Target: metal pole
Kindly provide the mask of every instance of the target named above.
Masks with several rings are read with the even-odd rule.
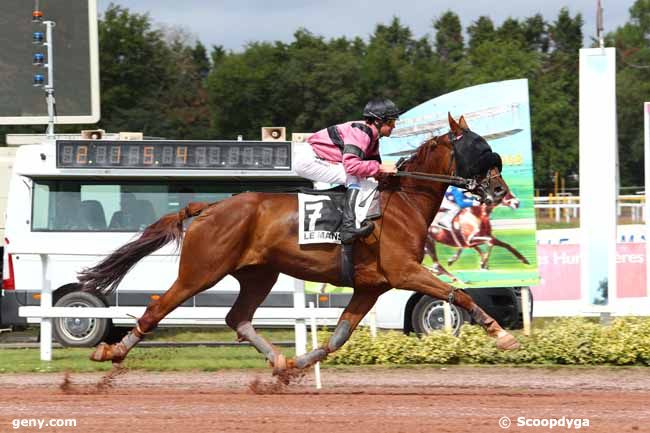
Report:
[[[43,23],[46,27],[46,35],[47,41],[45,45],[47,46],[47,55],[48,81],[45,87],[48,115],[48,125],[46,133],[48,140],[55,140],[54,125],[55,121],[54,104],[55,106],[54,92],[54,66],[52,29],[56,24],[52,21],[44,21]]]

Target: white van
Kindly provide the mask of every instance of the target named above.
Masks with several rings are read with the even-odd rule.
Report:
[[[84,268],[97,263],[114,250],[131,240],[144,228],[167,213],[177,211],[191,201],[214,202],[244,191],[277,191],[312,185],[291,171],[291,142],[206,141],[202,142],[176,141],[158,141],[60,140],[55,143],[20,146],[9,186],[3,269],[3,286],[0,299],[0,322],[7,327],[39,322],[18,316],[18,306],[40,305],[44,260],[48,260],[49,277],[52,285],[54,306],[144,306],[168,289],[178,274],[178,256],[173,245],[169,245],[142,260],[126,277],[115,292],[107,298],[79,291],[76,274]],[[54,320],[54,334],[58,341],[67,346],[90,346],[108,338],[115,325],[132,326],[134,320],[65,318]],[[230,307],[240,288],[235,278],[227,277],[215,287],[188,300],[181,307]],[[293,306],[294,279],[282,274],[262,307]],[[222,323],[224,318],[215,315],[215,320],[162,321],[160,325],[206,325]],[[293,321],[288,319],[259,324],[293,326]]]

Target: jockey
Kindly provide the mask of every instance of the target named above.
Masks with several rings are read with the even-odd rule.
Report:
[[[357,230],[356,223],[355,207],[362,181],[379,173],[396,173],[395,163],[381,163],[379,152],[379,138],[390,136],[400,113],[396,105],[388,99],[374,99],[367,103],[363,111],[364,121],[352,121],[328,127],[313,134],[306,140],[311,146],[304,146],[297,152],[294,167],[297,174],[313,181],[342,185],[347,187],[344,203],[341,231],[341,242],[345,245],[351,245],[357,237],[367,237],[374,230],[374,223],[368,222]]]
[[[471,194],[465,190],[452,185],[447,190],[445,194],[445,198],[442,203],[438,214],[436,218],[436,225],[444,229],[451,230],[454,218],[459,214],[461,210],[478,204]]]

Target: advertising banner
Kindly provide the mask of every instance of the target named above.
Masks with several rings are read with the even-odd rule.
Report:
[[[381,139],[382,160],[394,161],[411,153],[426,140],[449,132],[448,111],[456,120],[463,114],[471,130],[483,136],[503,160],[503,176],[512,193],[498,207],[490,207],[476,203],[461,209],[443,204],[430,232],[439,259],[437,266],[427,255],[423,265],[432,267],[440,277],[448,282],[452,280],[444,271],[455,277],[456,286],[497,287],[529,286],[538,284],[537,256],[536,252],[533,169],[528,88],[528,80],[522,79],[485,84],[459,90],[428,101],[402,114],[391,137]],[[455,200],[450,192],[449,201]]]

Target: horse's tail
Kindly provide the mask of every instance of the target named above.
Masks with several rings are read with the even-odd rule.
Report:
[[[167,214],[146,228],[138,238],[122,246],[95,266],[83,270],[78,276],[78,280],[83,290],[107,295],[113,292],[132,267],[143,258],[174,240],[179,248],[183,235],[183,221],[199,214],[212,204],[202,202],[190,203],[178,212]]]

